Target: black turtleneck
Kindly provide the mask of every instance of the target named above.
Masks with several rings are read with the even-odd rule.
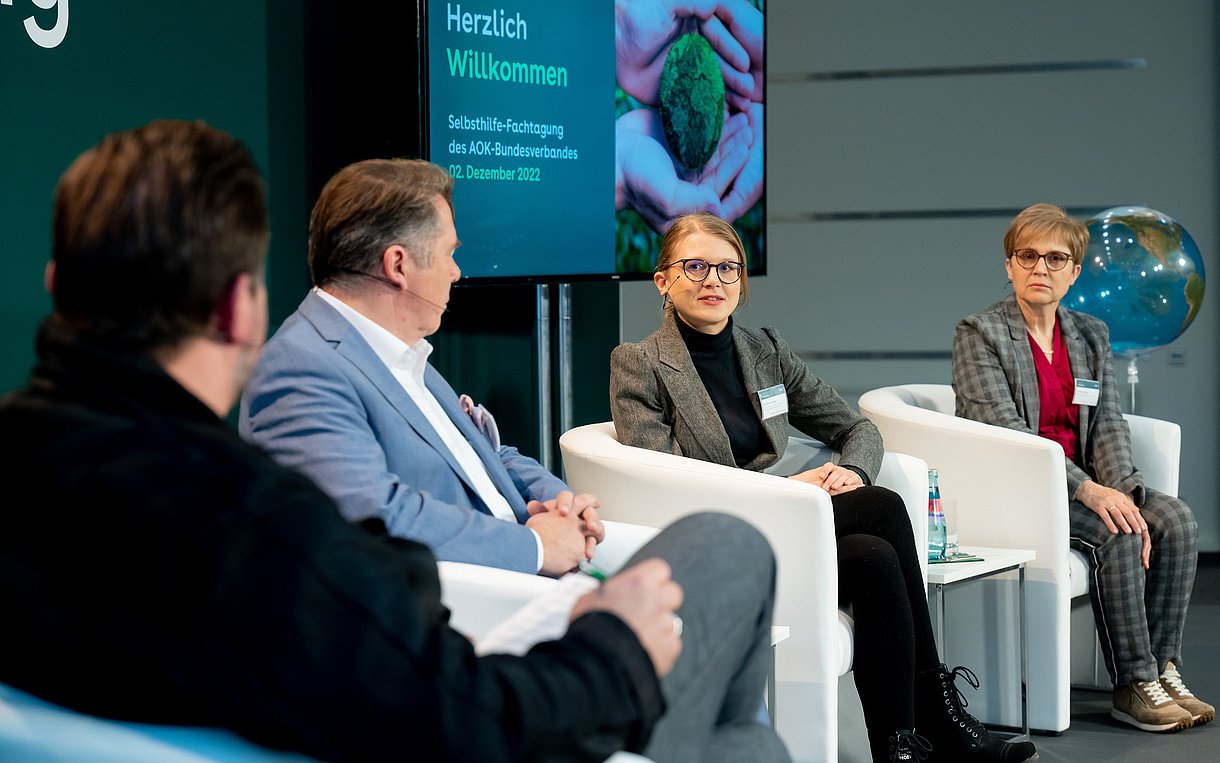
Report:
[[[726,327],[718,334],[704,334],[685,324],[678,316],[675,320],[700,378],[727,433],[735,462],[740,467],[745,466],[761,453],[773,452],[772,445],[744,386],[732,337],[733,325],[731,316]]]

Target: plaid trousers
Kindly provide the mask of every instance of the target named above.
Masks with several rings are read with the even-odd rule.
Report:
[[[1081,502],[1069,502],[1070,545],[1090,558],[1090,593],[1101,647],[1110,675],[1117,687],[1133,681],[1155,681],[1169,660],[1180,666],[1183,629],[1196,571],[1198,526],[1189,507],[1182,500],[1145,488],[1145,502],[1139,509],[1149,527],[1152,544],[1149,570],[1143,570],[1140,557],[1142,535],[1110,532],[1100,517]]]

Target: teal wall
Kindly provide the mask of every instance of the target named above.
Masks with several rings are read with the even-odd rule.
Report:
[[[0,282],[0,393],[23,384],[34,360],[33,339],[38,325],[51,309],[41,279],[50,251],[52,197],[56,180],[76,156],[106,133],[165,117],[201,119],[230,132],[248,145],[268,182],[272,226],[268,279],[273,329],[294,309],[308,288],[305,242],[309,209],[323,181],[342,164],[359,158],[415,153],[414,72],[400,65],[411,55],[413,6],[400,0],[381,0],[355,8],[320,0],[220,0],[71,2],[67,31],[58,47],[38,47],[26,32],[23,19],[33,16],[42,28],[54,27],[57,9],[40,10],[31,0],[15,0],[0,7],[0,253],[5,267]],[[533,341],[534,287],[469,287],[458,291],[436,343],[435,364],[459,389],[484,402],[498,415],[505,439],[538,456],[537,360]],[[577,363],[575,418],[578,423],[608,419],[608,353],[618,339],[618,286],[607,283],[575,286]],[[387,20],[371,30],[366,23],[371,16]],[[387,120],[394,124],[393,134],[383,133]]]
[[[0,255],[4,262],[4,276],[0,278],[0,391],[22,384],[33,361],[33,337],[38,324],[51,308],[42,286],[42,273],[50,253],[51,208],[55,181],[72,160],[106,133],[164,117],[202,119],[237,136],[250,148],[265,176],[271,172],[267,10],[265,4],[228,0],[164,3],[109,0],[104,3],[71,2],[67,29],[61,44],[49,49],[37,46],[26,33],[23,19],[33,16],[42,28],[53,27],[56,9],[41,10],[28,0],[14,0],[11,6],[0,5],[0,197]],[[277,234],[273,250],[288,242]]]

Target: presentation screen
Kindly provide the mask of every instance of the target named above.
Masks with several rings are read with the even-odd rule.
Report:
[[[552,0],[421,0],[421,54],[425,71],[425,151],[455,177],[456,226],[462,245],[457,259],[467,280],[553,281],[651,277],[660,237],[674,215],[705,210],[733,222],[744,241],[752,274],[765,273],[765,21],[761,0],[730,0],[708,4],[703,16],[670,13],[671,3],[633,1],[557,3]]]

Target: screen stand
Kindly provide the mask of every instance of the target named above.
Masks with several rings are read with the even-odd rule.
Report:
[[[539,283],[536,287],[536,340],[538,348],[538,365],[537,388],[539,419],[539,451],[541,464],[549,471],[557,474],[561,469],[557,470],[554,456],[556,441],[553,428],[552,379],[551,302],[550,285]],[[564,432],[572,426],[572,356],[571,283],[558,284],[558,330],[559,432]]]
[[[568,283],[558,284],[559,298],[559,348],[558,367],[560,400],[559,405],[559,431],[561,435],[572,427],[573,413],[573,342],[572,319],[572,285]],[[558,465],[562,472],[562,462]]]
[[[539,417],[539,453],[542,466],[553,473],[553,457],[551,417],[551,405],[552,399],[550,383],[551,348],[550,329],[550,293],[548,284],[537,284],[536,289],[536,332],[535,336],[538,354],[537,394]]]

